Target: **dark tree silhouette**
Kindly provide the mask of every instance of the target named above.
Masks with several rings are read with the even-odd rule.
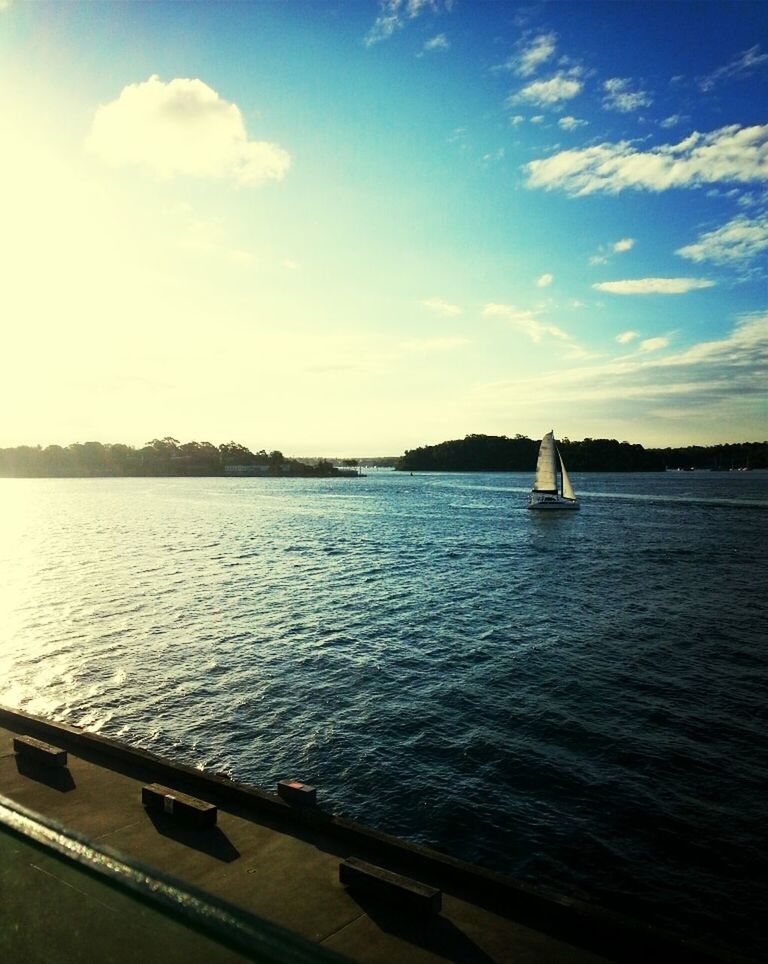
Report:
[[[641,445],[609,439],[586,438],[580,442],[563,438],[557,442],[569,471],[605,471],[609,472],[662,471],[666,468],[728,469],[746,467],[755,469],[768,467],[768,441],[676,448],[645,448]],[[536,464],[539,442],[518,434],[511,438],[504,436],[469,435],[462,439],[448,441],[407,451],[396,463],[396,468],[403,471],[532,471]]]

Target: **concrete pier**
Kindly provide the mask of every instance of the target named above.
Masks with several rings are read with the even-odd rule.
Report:
[[[323,948],[357,962],[432,964],[436,962],[557,962],[583,964],[609,961],[646,962],[653,959],[683,962],[744,961],[742,957],[689,942],[575,900],[547,895],[497,874],[327,814],[319,807],[295,807],[278,796],[174,763],[103,737],[16,711],[0,708],[0,795],[116,851],[282,927]],[[340,881],[340,864],[351,857],[442,892],[440,912],[427,917],[412,914],[375,893],[359,892]],[[156,783],[218,807],[217,825],[198,829],[176,822],[171,814],[142,807],[142,786]],[[68,752],[68,767],[44,767],[14,754],[13,739],[21,734],[39,739]],[[144,962],[169,960],[161,947],[143,952]],[[94,918],[97,931],[99,914],[83,903],[80,911]],[[108,939],[109,916],[105,912],[102,938]],[[15,925],[34,927],[33,921],[18,921]],[[58,956],[57,962],[80,959]],[[68,912],[77,915],[77,901]]]

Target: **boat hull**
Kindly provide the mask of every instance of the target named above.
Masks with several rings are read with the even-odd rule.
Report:
[[[531,510],[546,511],[579,510],[580,506],[577,500],[566,499],[560,495],[555,496],[551,495],[543,496],[544,497],[533,494],[529,497],[529,502],[527,508]]]

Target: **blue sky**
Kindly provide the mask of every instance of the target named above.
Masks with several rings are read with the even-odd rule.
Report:
[[[0,293],[8,369],[3,381],[4,445],[100,440],[139,444],[159,435],[243,443],[297,454],[380,455],[473,432],[609,436],[651,444],[729,441],[766,437],[768,192],[768,5],[762,3],[481,3],[417,0],[335,3],[28,3],[0,0],[0,100],[6,133],[0,168],[5,227],[0,242],[6,281]]]

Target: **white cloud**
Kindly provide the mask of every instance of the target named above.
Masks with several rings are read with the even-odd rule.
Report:
[[[552,33],[538,35],[520,52],[516,72],[521,76],[529,76],[553,56],[556,48],[556,35]]]
[[[628,251],[634,246],[635,240],[631,238],[623,238],[609,245],[599,245],[597,253],[589,257],[589,264],[593,266],[607,264],[610,260],[610,254],[621,253]]]
[[[404,4],[399,0],[383,0],[380,4],[380,12],[364,41],[365,45],[369,47],[392,36],[395,31],[403,27],[404,21],[402,10]]]
[[[537,279],[536,283],[537,287],[542,288],[547,287],[551,285],[553,280],[553,275],[550,273],[544,273]]]
[[[449,12],[453,5],[453,0],[379,0],[379,15],[363,41],[367,47],[388,39],[398,30],[404,27],[407,22],[417,18],[426,10],[436,13],[444,9]]]
[[[505,151],[504,147],[500,147],[493,151],[485,154],[482,158],[483,163],[486,164],[497,162],[503,159],[505,155]]]
[[[738,206],[744,209],[757,206],[764,207],[768,205],[768,191],[760,192],[747,192],[739,192],[737,199]]]
[[[523,115],[514,115],[510,117],[510,122],[511,126],[515,127],[524,122],[525,119]]]
[[[768,312],[743,317],[725,337],[695,344],[677,353],[665,354],[661,348],[613,359],[600,364],[555,370],[511,382],[486,386],[484,390],[496,402],[525,404],[532,396],[538,408],[550,402],[563,406],[584,403],[604,410],[607,403],[633,406],[627,410],[637,414],[644,410],[652,413],[660,405],[678,404],[681,399],[695,407],[702,419],[710,421],[716,412],[729,411],[736,402],[752,417],[755,409],[764,405],[763,399],[768,385],[768,370],[764,361],[768,346]]]
[[[543,106],[548,106],[572,99],[580,93],[584,84],[574,76],[560,72],[548,79],[533,81],[516,94],[511,96],[506,103],[510,105],[521,102],[526,102]]]
[[[281,180],[290,168],[291,156],[276,144],[248,139],[240,110],[199,79],[176,78],[165,84],[155,74],[146,81],[125,86],[117,99],[97,108],[86,143],[88,149],[106,161],[115,165],[135,165],[158,177],[166,178],[179,174],[201,177],[230,178],[241,184],[253,184],[272,179]]]
[[[682,121],[681,115],[675,114],[667,117],[663,119],[659,122],[659,126],[665,129],[668,129],[678,125]]]
[[[623,295],[670,294],[682,294],[692,290],[712,287],[716,283],[707,279],[685,278],[642,278],[596,283],[591,287],[609,293]]]
[[[722,264],[749,261],[768,248],[768,214],[764,214],[754,219],[742,215],[738,216],[719,228],[701,235],[696,242],[677,249],[676,254],[698,263],[706,261]]]
[[[588,124],[588,121],[569,116],[563,116],[558,121],[558,126],[563,130],[570,132]]]
[[[643,340],[640,344],[640,351],[645,353],[659,350],[668,346],[671,338],[664,336],[655,337]]]
[[[659,146],[646,151],[637,150],[631,142],[605,143],[582,149],[565,150],[549,157],[529,162],[524,168],[528,176],[528,188],[561,189],[574,197],[600,192],[617,194],[625,189],[663,191],[671,188],[692,187],[704,184],[734,181],[743,183],[768,179],[768,125],[741,128],[736,124],[705,134],[695,132],[677,144]]]
[[[570,341],[570,336],[557,326],[540,321],[537,316],[538,312],[530,309],[521,309],[511,305],[489,303],[484,306],[483,311],[484,317],[501,317],[514,327],[523,332],[535,343],[540,343],[545,335],[566,341]]]
[[[423,306],[436,313],[445,316],[455,316],[461,314],[462,309],[458,306],[447,302],[439,298],[431,298],[420,301]]]
[[[755,45],[739,55],[732,61],[699,80],[700,89],[705,92],[709,91],[721,81],[743,74],[751,72],[753,68],[768,62],[768,54],[761,53],[759,45]]]
[[[530,123],[535,125],[539,125],[543,123],[545,119],[544,115],[535,115],[530,118]]]
[[[525,38],[516,45],[516,51],[502,67],[512,71],[521,77],[527,77],[533,74],[543,64],[552,58],[555,52],[557,39],[554,33],[538,34],[531,39]]]
[[[433,37],[424,43],[422,50],[425,52],[440,51],[444,51],[450,48],[450,42],[444,33],[442,33]]]
[[[292,271],[297,270],[299,266],[297,262],[292,259],[286,258],[281,261],[281,265],[288,270]]]
[[[632,112],[642,107],[652,105],[652,100],[646,91],[639,90],[631,91],[631,81],[626,78],[610,78],[604,82],[603,87],[606,94],[603,100],[603,109],[612,110],[624,113]]]
[[[619,344],[626,344],[639,337],[639,333],[633,330],[628,330],[618,334],[615,339]]]

